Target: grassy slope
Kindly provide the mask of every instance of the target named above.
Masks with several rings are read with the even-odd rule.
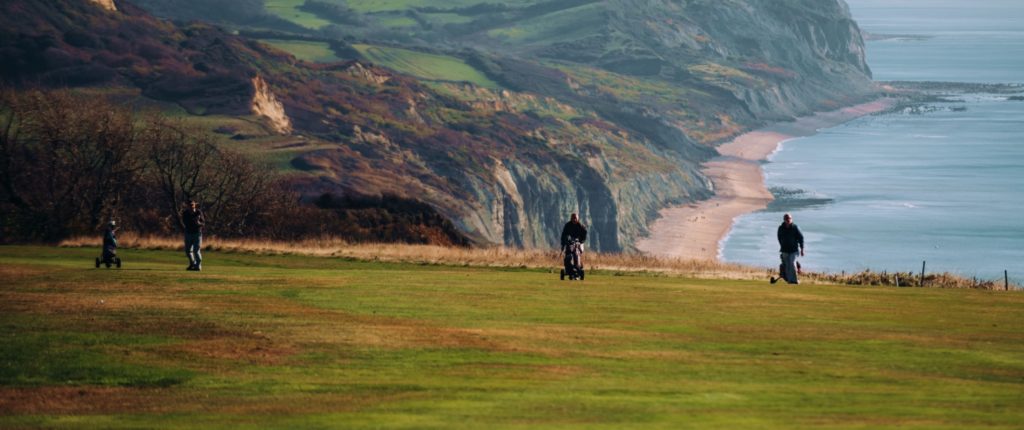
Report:
[[[277,48],[292,54],[297,58],[305,61],[327,63],[341,61],[327,43],[320,42],[293,40],[263,39],[261,41],[269,44]]]
[[[183,272],[183,256],[166,251],[123,251],[125,270],[89,269],[96,250],[0,246],[0,337],[0,427],[207,428],[466,428],[478,427],[651,428],[880,428],[1017,428],[1024,419],[1024,295],[979,291],[818,286],[770,287],[764,282],[726,281],[591,273],[586,283],[559,282],[554,274],[538,271],[388,264],[320,258],[206,253],[206,272]]]
[[[265,8],[268,12],[307,28],[314,29],[319,29],[332,23],[315,15],[298,9],[301,6],[305,3],[305,0],[265,0]]]
[[[404,11],[414,8],[418,8],[431,7],[444,9],[449,8],[467,7],[480,4],[503,4],[507,6],[523,6],[540,2],[537,0],[346,0],[345,4],[357,11],[362,12]]]
[[[496,88],[499,86],[484,75],[461,60],[454,57],[420,52],[398,48],[361,44],[356,44],[352,46],[369,60],[377,64],[424,79],[459,82],[469,82],[487,88]]]

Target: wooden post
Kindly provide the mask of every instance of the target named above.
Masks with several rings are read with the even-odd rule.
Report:
[[[925,270],[926,266],[926,261],[923,261],[922,264],[921,274],[920,278],[919,287],[923,287],[924,283]]]
[[[1008,276],[1008,270],[1004,270],[1004,287],[1005,291],[1009,291]]]

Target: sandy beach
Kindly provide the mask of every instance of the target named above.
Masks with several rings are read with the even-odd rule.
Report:
[[[659,217],[649,228],[651,235],[636,242],[637,249],[646,254],[662,257],[686,259],[718,260],[720,241],[728,234],[736,217],[765,208],[773,198],[766,185],[760,164],[786,140],[813,135],[820,129],[832,127],[862,116],[885,110],[895,104],[895,99],[884,98],[875,101],[801,118],[793,122],[781,123],[740,135],[732,141],[717,147],[720,155],[706,163],[702,171],[713,183],[715,194],[711,199],[686,205],[667,208],[659,212]]]

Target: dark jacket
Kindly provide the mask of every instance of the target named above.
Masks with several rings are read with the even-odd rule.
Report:
[[[784,223],[779,226],[777,233],[777,236],[780,247],[780,252],[784,252],[788,253],[797,252],[804,248],[804,239],[801,232],[795,223],[791,223],[788,227]]]
[[[581,243],[586,241],[587,233],[587,228],[581,224],[583,223],[569,221],[571,222],[566,223],[561,234],[561,242],[562,246],[568,245],[571,238],[575,238],[579,239]]]
[[[182,221],[186,234],[200,234],[205,223],[205,219],[202,211],[198,209],[194,212],[190,209],[187,209],[182,212]]]
[[[108,228],[105,233],[103,239],[103,245],[104,249],[117,249],[116,231],[112,228]]]

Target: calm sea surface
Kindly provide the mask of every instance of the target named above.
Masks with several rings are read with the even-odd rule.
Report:
[[[770,266],[778,263],[775,230],[784,212],[790,211],[805,234],[808,254],[801,262],[811,270],[848,271],[862,270],[919,271],[925,259],[929,271],[947,271],[989,279],[1001,278],[1005,269],[1016,283],[1024,281],[1024,101],[1012,101],[1004,96],[960,94],[955,102],[934,104],[922,113],[902,113],[865,117],[810,137],[786,141],[764,166],[767,182],[777,199],[767,210],[741,217],[723,244],[722,257],[727,261]],[[854,16],[865,30],[875,33],[929,36],[925,38],[903,38],[868,42],[868,60],[877,80],[949,81],[959,82],[1024,83],[1024,1],[994,1],[849,0]]]

